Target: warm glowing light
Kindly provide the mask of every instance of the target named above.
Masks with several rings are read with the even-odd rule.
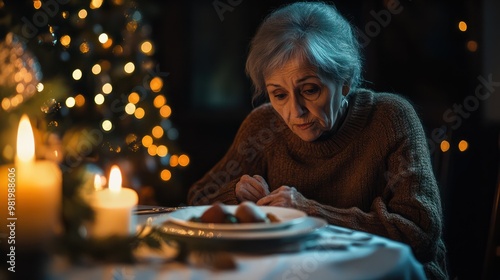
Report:
[[[24,92],[25,88],[24,84],[20,83],[18,84],[17,84],[16,88],[16,92],[20,94]]]
[[[478,48],[478,43],[476,41],[472,40],[471,40],[467,42],[467,49],[471,52],[476,52]]]
[[[120,45],[116,45],[113,49],[113,51],[112,49],[113,54],[117,55],[121,55],[123,52],[123,47]]]
[[[77,94],[79,95],[75,96],[75,103],[77,107],[82,107],[85,103],[85,97],[81,94]]]
[[[62,37],[61,35],[60,41],[61,45],[62,45],[67,48],[68,47],[70,46],[71,41],[71,37],[68,35],[63,35]]]
[[[163,118],[167,118],[171,115],[172,111],[170,107],[167,105],[165,105],[160,108],[160,114]]]
[[[69,16],[69,12],[65,11],[64,11],[61,13],[62,17],[62,18],[67,19]]]
[[[80,69],[76,69],[72,72],[72,76],[74,80],[80,80],[82,77],[82,71]]]
[[[148,148],[148,154],[151,156],[155,156],[157,153],[157,146],[153,144],[154,145],[150,145]]]
[[[35,149],[34,136],[31,124],[27,115],[22,115],[19,125],[18,129],[17,140],[17,157],[20,161],[25,162],[29,162],[34,161],[35,153]]]
[[[468,149],[469,144],[468,143],[466,140],[461,140],[458,145],[459,150],[462,152],[463,152]]]
[[[65,102],[66,106],[69,108],[71,108],[75,106],[76,102],[75,98],[73,97],[68,97]]]
[[[142,119],[145,115],[145,111],[144,109],[139,107],[140,108],[136,108],[134,115],[137,119]]]
[[[150,87],[153,92],[157,92],[161,91],[161,90],[163,86],[163,82],[161,78],[159,77],[154,77],[150,82]]]
[[[95,64],[92,68],[92,72],[95,76],[96,75],[100,74],[102,69],[100,65],[99,64]]]
[[[157,155],[161,157],[165,157],[168,153],[168,148],[164,145],[159,145],[157,148]]]
[[[125,112],[129,115],[133,115],[136,109],[136,106],[135,105],[131,103],[127,103],[127,105],[125,107]]]
[[[10,100],[7,98],[3,98],[1,103],[2,109],[7,110],[10,108],[11,104]]]
[[[84,42],[81,45],[80,43],[80,48],[79,48],[81,53],[85,53],[89,52],[90,48],[89,49],[88,43]]]
[[[166,99],[163,95],[160,95],[156,96],[153,102],[154,106],[157,108],[159,108],[165,105],[166,101]]]
[[[467,30],[467,26],[466,22],[462,21],[461,21],[458,23],[458,27],[460,31],[465,32]]]
[[[100,8],[103,2],[103,0],[91,0],[90,7],[92,9],[96,9]]]
[[[103,130],[105,131],[109,131],[111,130],[113,126],[111,121],[109,120],[105,120],[101,123],[103,124],[101,125]]]
[[[187,155],[183,154],[184,155],[180,155],[178,161],[180,166],[184,166],[184,167],[188,165],[190,161],[189,157]]]
[[[152,145],[153,143],[153,138],[151,136],[147,135],[142,138],[142,145],[147,148],[148,147]]]
[[[104,103],[105,99],[104,95],[100,93],[98,94],[94,97],[94,102],[98,105],[102,105]]]
[[[102,44],[103,48],[108,48],[112,46],[113,42],[113,41],[110,37],[106,42]]]
[[[43,91],[44,87],[43,83],[38,83],[36,86],[37,91],[39,92]]]
[[[117,165],[113,165],[111,168],[109,179],[109,188],[111,192],[120,192],[122,187],[122,178],[120,170],[118,166]]]
[[[124,67],[124,71],[129,74],[133,72],[135,70],[135,66],[134,63],[130,62],[126,63]]]
[[[85,9],[81,9],[78,13],[78,17],[82,19],[86,18],[88,14],[86,10]]]
[[[106,83],[102,86],[102,90],[104,94],[108,94],[112,92],[112,88],[113,89],[111,84],[110,83]]]
[[[107,34],[105,33],[101,33],[98,37],[99,42],[103,44],[107,42],[109,38]]]
[[[450,148],[450,143],[448,141],[444,140],[443,140],[440,145],[440,147],[442,151],[443,152],[447,152]]]
[[[141,44],[140,48],[143,53],[148,54],[152,54],[153,46],[151,42],[149,41],[145,41]]]
[[[102,182],[101,176],[97,174],[94,177],[94,189],[97,191],[101,190],[103,185]]]
[[[140,100],[140,97],[138,93],[136,92],[132,92],[128,97],[128,101],[133,104],[137,104]]]
[[[42,5],[42,2],[39,0],[34,0],[33,3],[34,8],[36,9],[40,9]]]
[[[161,171],[160,176],[163,181],[168,181],[170,180],[172,175],[170,171],[166,169],[165,169]]]
[[[172,155],[170,158],[170,166],[175,167],[179,164],[179,157],[176,155]]]
[[[163,128],[160,126],[155,126],[152,130],[152,135],[156,138],[161,138],[163,136],[164,132]]]

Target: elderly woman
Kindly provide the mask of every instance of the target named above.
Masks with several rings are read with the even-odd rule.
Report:
[[[234,205],[247,200],[258,204],[296,208],[310,215],[325,218],[329,223],[387,237],[410,245],[416,257],[424,266],[427,276],[431,279],[446,279],[445,248],[441,238],[442,224],[440,194],[434,177],[425,135],[419,118],[409,102],[398,95],[386,93],[377,93],[360,87],[361,60],[358,45],[353,29],[334,7],[320,3],[305,3],[299,2],[282,7],[268,16],[261,25],[251,43],[246,69],[255,87],[254,99],[264,97],[269,101],[254,109],[243,122],[231,146],[223,158],[202,178],[189,189],[188,202],[193,205],[210,204],[216,201]]]

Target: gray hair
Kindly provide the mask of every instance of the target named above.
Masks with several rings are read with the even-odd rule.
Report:
[[[252,81],[255,90],[253,100],[265,94],[266,90],[264,76],[281,67],[291,58],[298,58],[303,59],[316,67],[321,78],[342,82],[354,89],[361,83],[361,74],[362,62],[359,45],[352,26],[337,10],[334,6],[321,2],[297,2],[279,8],[266,17],[260,26],[250,44],[250,49],[246,64],[246,72]]]

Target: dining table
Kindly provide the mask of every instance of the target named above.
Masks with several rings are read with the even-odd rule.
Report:
[[[296,210],[277,207],[264,207],[263,210],[273,212],[284,220],[280,223],[256,225],[242,225],[236,229],[231,226],[208,224],[201,226],[197,223],[189,221],[189,217],[200,215],[208,206],[198,206],[173,208],[140,206],[134,217],[138,225],[159,227],[165,235],[187,250],[183,261],[168,256],[169,248],[159,253],[145,250],[137,254],[140,261],[132,264],[114,263],[81,266],[54,262],[51,272],[50,279],[78,280],[83,279],[127,280],[172,279],[278,279],[282,280],[327,279],[426,279],[422,264],[416,259],[408,245],[384,237],[331,224],[318,217],[298,215]]]

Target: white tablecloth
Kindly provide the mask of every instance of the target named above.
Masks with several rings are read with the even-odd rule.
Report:
[[[72,266],[56,268],[50,279],[78,280],[82,279],[137,280],[162,279],[226,279],[230,280],[241,279],[278,279],[282,280],[331,279],[426,279],[422,266],[414,257],[410,249],[407,245],[381,237],[328,225],[329,226],[316,230],[313,234],[320,237],[301,242],[289,248],[272,253],[261,254],[240,252],[233,254],[237,264],[237,268],[233,270],[214,271],[209,269],[193,267],[180,263],[173,262],[161,264],[113,265],[104,265],[92,267],[76,267]],[[292,248],[303,248],[296,251]]]

